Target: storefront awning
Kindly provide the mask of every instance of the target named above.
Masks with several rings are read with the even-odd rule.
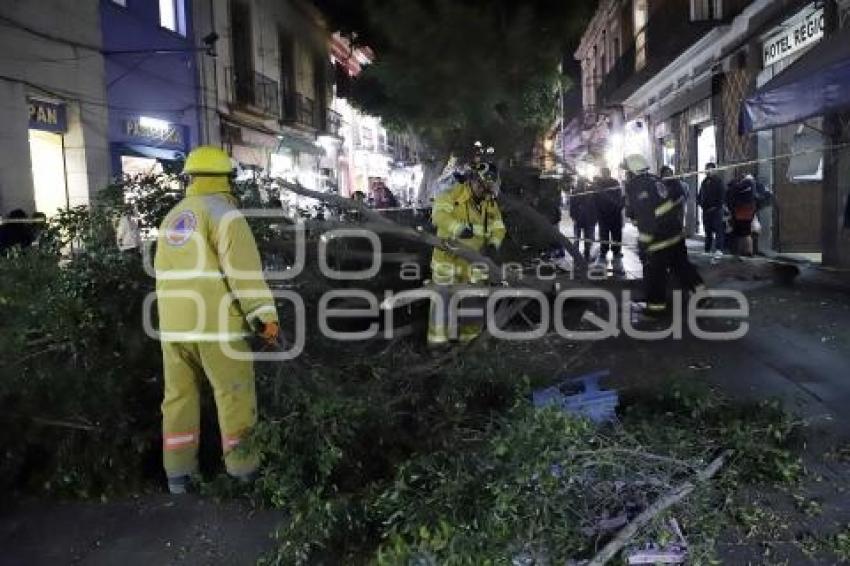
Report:
[[[795,123],[830,112],[850,108],[850,29],[845,29],[822,41],[775,78],[767,83],[752,96],[742,103],[739,126],[741,133],[769,129]]]
[[[122,150],[127,154],[155,159],[162,161],[181,161],[185,160],[185,155],[179,151],[137,144],[122,144]]]

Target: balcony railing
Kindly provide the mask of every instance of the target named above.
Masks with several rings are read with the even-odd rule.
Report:
[[[314,100],[297,92],[295,99],[295,121],[301,125],[312,128],[317,128],[318,117],[316,112],[317,108]]]
[[[247,72],[228,67],[227,72],[230,89],[230,102],[237,106],[249,111],[275,117],[279,117],[281,113],[280,94],[278,82],[257,72]]]

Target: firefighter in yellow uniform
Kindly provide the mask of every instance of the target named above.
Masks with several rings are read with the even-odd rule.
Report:
[[[165,384],[163,404],[163,461],[171,493],[184,493],[191,476],[197,472],[200,418],[199,386],[204,378],[208,379],[214,392],[227,472],[235,477],[249,481],[258,467],[258,457],[235,448],[256,423],[256,396],[251,352],[245,338],[256,328],[268,342],[277,341],[279,326],[273,297],[263,278],[260,257],[252,233],[231,192],[231,160],[220,148],[201,146],[190,152],[183,172],[191,177],[185,198],[170,211],[160,227],[155,258],[157,298]]]
[[[441,193],[435,198],[432,211],[432,222],[436,228],[438,237],[480,251],[487,246],[500,247],[505,235],[505,227],[495,196],[498,190],[499,176],[496,166],[489,163],[480,163],[473,168],[464,182],[458,183]],[[482,325],[480,320],[461,320],[458,325],[456,337],[450,328],[449,304],[451,297],[450,286],[481,283],[488,279],[486,271],[445,250],[434,249],[431,265],[432,277],[442,301],[432,301],[428,335],[428,346],[438,347],[456,339],[463,343],[473,341],[481,332]]]

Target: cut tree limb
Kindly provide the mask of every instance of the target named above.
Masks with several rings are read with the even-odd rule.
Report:
[[[573,456],[598,456],[603,453],[616,454],[627,456],[631,456],[640,459],[649,460],[679,467],[693,469],[694,466],[683,460],[661,455],[641,451],[636,449],[614,448],[603,448],[598,450],[580,451],[572,453]]]
[[[102,430],[98,426],[82,423],[62,420],[39,417],[34,417],[30,417],[34,423],[45,426],[92,432]]]
[[[572,258],[577,272],[582,279],[587,272],[587,263],[581,253],[578,245],[563,234],[557,226],[552,224],[546,217],[529,205],[514,197],[502,193],[499,198],[500,203],[506,211],[512,211],[520,215],[539,231],[547,236],[552,242],[562,245]]]
[[[686,482],[657,500],[625,527],[589,562],[587,566],[603,566],[611,560],[626,546],[642,527],[653,521],[656,517],[672,506],[678,503],[694,491],[698,484],[710,480],[722,468],[734,452],[730,450],[726,450],[705,468],[696,474],[695,482]]]
[[[280,180],[278,181],[283,188],[297,194],[322,201],[344,209],[358,212],[371,223],[383,226],[388,230],[392,227],[392,232],[400,237],[427,244],[432,247],[445,250],[469,262],[486,266],[488,271],[488,277],[491,283],[498,284],[502,282],[503,269],[490,258],[458,242],[449,242],[429,233],[401,225],[373,210],[355,201],[336,195],[312,190]],[[511,277],[510,272],[504,275]]]

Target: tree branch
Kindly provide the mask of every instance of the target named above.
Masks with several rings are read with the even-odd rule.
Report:
[[[588,564],[588,566],[603,566],[616,556],[630,541],[642,527],[651,522],[659,515],[685,498],[696,489],[697,484],[710,480],[723,466],[729,457],[734,453],[730,450],[726,450],[722,454],[696,475],[696,484],[692,482],[686,482],[664,496],[658,499],[618,533]]]

